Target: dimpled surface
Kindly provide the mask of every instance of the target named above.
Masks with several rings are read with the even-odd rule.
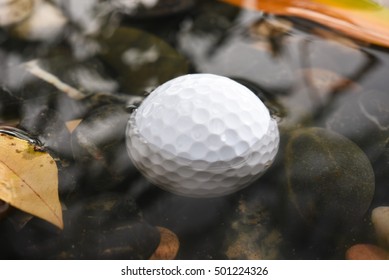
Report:
[[[131,116],[127,129],[127,149],[131,159],[137,167],[150,181],[166,190],[180,195],[196,197],[211,197],[225,195],[236,191],[244,187],[264,173],[273,161],[278,149],[279,135],[276,121],[271,118],[266,107],[250,90],[238,83],[228,78],[210,74],[192,74],[179,77],[169,81],[159,87],[151,93]]]

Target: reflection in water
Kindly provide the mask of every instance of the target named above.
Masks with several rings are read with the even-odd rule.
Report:
[[[57,161],[59,172],[59,187],[65,225],[64,231],[58,231],[46,223],[0,202],[0,258],[105,258],[146,259],[152,256],[160,243],[159,226],[175,233],[180,243],[177,259],[243,258],[329,259],[346,257],[346,250],[359,243],[367,243],[387,250],[385,220],[381,207],[389,204],[388,179],[388,159],[389,117],[387,79],[389,57],[386,49],[360,44],[309,22],[246,10],[217,1],[148,1],[142,8],[127,14],[119,10],[108,1],[73,1],[55,0],[56,7],[66,19],[66,25],[55,40],[23,41],[7,28],[0,29],[0,124],[21,128],[29,135],[38,138]],[[135,99],[142,100],[145,93],[166,81],[189,72],[210,73],[228,76],[252,89],[278,117],[281,136],[280,150],[274,164],[265,175],[245,190],[220,198],[206,199],[184,198],[156,188],[140,175],[128,158],[125,148],[125,127],[129,118],[128,108],[136,109]],[[66,85],[83,94],[78,100],[68,95],[66,91],[26,71],[25,62],[36,61],[43,70]],[[334,230],[336,223],[342,223],[342,231]],[[185,146],[185,137],[181,137],[179,145]],[[196,115],[201,120],[208,116]]]

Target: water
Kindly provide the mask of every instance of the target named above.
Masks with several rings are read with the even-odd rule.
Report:
[[[59,192],[63,210],[65,227],[62,232],[46,222],[14,209],[0,216],[0,258],[130,259],[149,258],[160,240],[156,226],[164,227],[176,233],[180,243],[177,259],[344,259],[347,248],[358,243],[379,244],[369,217],[373,208],[389,204],[388,177],[388,159],[389,99],[387,79],[389,56],[386,49],[355,43],[329,30],[318,34],[316,25],[306,21],[286,18],[266,17],[260,12],[243,10],[217,1],[187,1],[175,14],[166,16],[166,9],[148,14],[123,15],[104,1],[83,1],[83,6],[75,1],[57,1],[69,23],[56,38],[41,42],[30,42],[16,38],[8,30],[0,30],[0,78],[1,90],[0,125],[17,126],[38,139],[56,160],[59,168]],[[129,114],[125,108],[140,101],[156,86],[176,76],[197,71],[228,76],[246,85],[262,99],[277,118],[281,134],[281,145],[276,161],[266,174],[244,190],[221,198],[198,199],[176,196],[151,185],[140,175],[127,156],[124,139]],[[22,64],[35,59],[42,71],[58,77],[61,83],[55,82],[48,75],[38,78],[24,69]],[[66,127],[74,120],[82,121],[71,131]]]

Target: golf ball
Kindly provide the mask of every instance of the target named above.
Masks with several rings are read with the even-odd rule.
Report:
[[[134,164],[146,178],[154,184],[166,190],[179,195],[195,197],[214,197],[229,194],[243,188],[263,174],[273,161],[278,150],[279,134],[276,121],[272,119],[267,108],[257,96],[246,87],[228,78],[211,74],[190,74],[173,79],[156,88],[131,115],[127,128],[126,142],[129,155]]]

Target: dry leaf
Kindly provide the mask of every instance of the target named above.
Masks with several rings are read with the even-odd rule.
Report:
[[[43,219],[57,226],[62,229],[63,227],[62,212],[58,194],[58,172],[56,164],[51,156],[45,152],[36,150],[34,145],[25,140],[1,133],[0,136],[0,199],[21,210]]]
[[[160,243],[156,250],[150,258],[150,260],[171,260],[175,259],[179,249],[180,244],[179,243],[178,237],[171,231],[165,228],[161,227],[157,227],[160,232],[161,237],[160,238]]]
[[[303,18],[314,21],[332,28],[356,39],[367,42],[387,47],[389,47],[389,9],[372,1],[366,0],[358,0],[354,1],[348,0],[254,0],[250,1],[244,0],[221,0],[221,1],[236,5],[241,7],[260,10],[265,12],[279,15],[294,16]]]

